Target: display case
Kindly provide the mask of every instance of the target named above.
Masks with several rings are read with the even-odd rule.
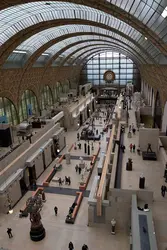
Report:
[[[44,162],[44,168],[47,168],[54,159],[55,157],[55,155],[53,143],[53,139],[49,139],[46,143],[41,146],[41,148],[40,148],[43,154]]]
[[[44,164],[43,153],[41,149],[37,150],[30,158],[28,158],[25,164],[29,169],[29,177],[30,185],[32,185],[34,181],[35,180],[39,177],[44,170]]]

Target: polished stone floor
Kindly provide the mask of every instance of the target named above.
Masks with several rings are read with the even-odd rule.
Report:
[[[0,214],[0,247],[11,250],[16,250],[20,249],[29,250],[68,250],[68,245],[69,241],[73,241],[76,250],[81,250],[81,248],[84,243],[88,245],[90,250],[129,250],[129,236],[123,231],[118,231],[116,235],[112,237],[110,225],[98,225],[95,227],[88,227],[87,222],[88,206],[86,197],[83,199],[75,224],[71,225],[65,223],[65,220],[69,207],[73,202],[75,197],[71,195],[62,195],[54,193],[46,193],[46,201],[41,212],[43,224],[46,230],[46,235],[45,239],[37,243],[30,241],[29,234],[30,223],[28,218],[24,218],[20,219],[18,216],[19,211],[22,207],[29,196],[31,196],[31,192],[28,192],[19,202],[15,207],[13,215],[4,215]],[[152,208],[156,234],[159,250],[165,250],[167,247],[167,237],[166,233],[167,229],[167,197],[163,198],[161,197],[160,188],[163,182],[163,166],[159,158],[156,162],[143,161],[141,156],[138,156],[137,153],[131,153],[129,149],[129,144],[132,142],[138,145],[138,132],[135,133],[137,134],[130,139],[127,138],[127,133],[125,133],[124,143],[126,147],[126,150],[123,159],[122,177],[121,184],[121,188],[128,189],[138,189],[138,179],[141,173],[144,173],[146,180],[146,189],[154,191],[154,202]],[[76,159],[72,159],[70,165],[67,167],[64,159],[63,162],[64,168],[58,173],[64,177],[68,172],[72,179],[72,184],[71,188],[76,188],[80,180],[78,175],[75,171],[74,167],[77,161]],[[66,133],[67,143],[69,147],[77,141],[77,132],[70,131]],[[53,162],[40,177],[37,183],[41,184],[56,162]],[[131,156],[133,160],[133,171],[129,172],[125,170],[126,161]],[[70,155],[79,156],[87,156],[82,149],[76,151],[73,149]],[[91,189],[92,182],[97,170],[97,164],[96,164],[87,188],[87,191]],[[14,238],[9,239],[6,231],[7,227],[12,227]],[[130,110],[130,123],[134,123],[134,111]],[[53,209],[55,205],[59,208],[58,215],[59,216],[55,217]],[[103,137],[101,142],[105,144],[106,143],[106,138],[109,137],[110,131]],[[100,133],[103,128],[102,127],[98,120],[96,123]],[[65,148],[61,154],[66,153],[67,149]],[[52,186],[57,188],[57,184]],[[82,128],[77,131],[81,132]],[[91,150],[91,156],[93,153]]]
[[[162,184],[166,184],[163,177],[164,171],[164,166],[158,156],[158,161],[143,161],[142,156],[140,156],[136,153],[131,153],[129,146],[131,143],[136,145],[136,149],[138,147],[139,137],[139,133],[140,132],[136,131],[136,135],[132,135],[132,138],[127,138],[127,134],[128,128],[124,135],[124,144],[126,147],[125,153],[123,157],[122,171],[121,186],[122,189],[135,189],[135,190],[139,189],[139,178],[141,173],[143,173],[145,177],[146,182],[145,183],[145,190],[149,190],[154,192],[154,200],[152,208],[153,216],[154,221],[155,225],[156,236],[159,250],[163,250],[167,249],[167,237],[166,233],[167,229],[167,195],[164,199],[161,195],[161,188]],[[128,158],[132,158],[133,164],[133,171],[126,171],[126,163]],[[135,124],[135,120],[134,109],[129,110],[130,118],[129,124]]]
[[[27,250],[33,249],[34,250],[42,250],[46,249],[53,250],[68,250],[68,244],[71,240],[74,245],[76,250],[80,250],[84,243],[88,245],[89,249],[110,250],[117,250],[121,249],[128,250],[128,237],[123,232],[119,232],[117,235],[113,236],[111,235],[110,230],[107,226],[91,227],[87,227],[87,208],[88,210],[87,198],[84,198],[81,205],[76,221],[74,225],[66,224],[65,221],[69,206],[74,202],[74,196],[69,196],[53,194],[46,194],[46,198],[47,200],[42,209],[41,214],[42,218],[42,222],[46,230],[46,235],[45,239],[40,242],[35,243],[31,241],[29,237],[29,233],[30,223],[28,218],[18,218],[18,213],[20,206],[24,204],[26,198],[31,195],[27,193],[26,195],[19,203],[15,208],[15,213],[12,215],[6,215],[0,216],[0,242],[2,247],[14,250],[22,249]],[[11,227],[13,230],[13,238],[9,239],[6,232],[6,227]],[[59,208],[57,217],[55,217],[53,209],[55,205]]]
[[[26,201],[31,195],[30,191],[21,199],[15,207],[12,215],[6,215],[0,214],[0,247],[2,247],[11,250],[19,250],[17,249],[32,250],[68,250],[68,244],[71,240],[74,244],[75,250],[80,250],[83,244],[87,244],[90,250],[120,250],[118,249],[129,250],[129,239],[125,232],[120,231],[114,236],[111,235],[111,230],[110,225],[97,225],[97,227],[88,227],[87,224],[88,207],[87,198],[83,198],[81,206],[74,225],[65,224],[65,219],[69,208],[76,197],[69,195],[63,195],[57,194],[55,189],[55,193],[46,193],[46,202],[41,210],[42,222],[46,230],[46,235],[45,239],[37,243],[31,241],[29,237],[30,222],[28,218],[18,218],[19,210],[22,208]],[[72,183],[70,188],[74,188],[78,189],[79,185],[80,177],[75,171],[75,164],[79,161],[73,158],[70,165],[65,164],[67,163],[63,159],[63,168],[57,175],[63,176],[67,175],[71,177]],[[69,147],[77,141],[77,132],[81,132],[82,127],[76,132],[67,132],[66,137],[67,143]],[[41,185],[43,181],[53,167],[55,163],[54,161],[40,177],[36,183]],[[97,173],[97,163],[96,163],[88,185],[87,190],[90,190],[94,177]],[[71,155],[78,156],[87,156],[83,150],[76,150],[72,149]],[[6,231],[7,227],[11,227],[13,231],[13,238],[9,239]],[[104,122],[96,121],[97,128],[101,133],[104,123]],[[91,156],[98,150],[99,143],[95,141],[94,149],[89,156]],[[109,137],[110,131],[105,134],[100,143],[106,143],[107,137]],[[58,216],[55,217],[53,209],[55,205],[58,207]],[[51,183],[51,186],[56,188],[59,185]],[[65,148],[60,154],[66,153],[67,149]],[[85,161],[86,165],[90,163],[90,161]],[[69,188],[64,184],[62,188]],[[81,141],[82,145],[85,141]]]

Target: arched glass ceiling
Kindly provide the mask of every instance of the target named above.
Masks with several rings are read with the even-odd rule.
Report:
[[[166,28],[167,26],[167,20],[162,17],[161,15],[163,11],[167,5],[167,1],[165,0],[128,0],[124,1],[112,0],[105,0],[108,2],[115,5],[129,13],[135,17],[139,20],[158,35],[158,36],[164,40],[164,42],[167,42],[167,32]]]
[[[84,62],[86,62],[88,57],[92,56],[92,54],[95,54],[101,52],[108,51],[106,50],[111,51],[111,50],[113,51],[122,53],[126,54],[124,50],[117,47],[113,47],[109,48],[99,46],[98,48],[94,48],[87,50],[84,54],[83,58],[79,58],[79,57],[74,61],[75,60],[71,61],[71,63],[82,64],[82,65],[86,63]],[[129,57],[133,59],[133,57],[131,56]],[[134,60],[133,60],[134,62],[136,61]]]
[[[94,44],[98,44],[99,43],[98,41],[96,42],[82,43],[72,47],[68,49],[60,55],[64,58],[61,60],[67,60],[71,53],[72,53],[78,50],[79,49],[81,50],[77,52],[79,53],[82,49],[82,48],[88,45],[88,44],[90,45]],[[138,57],[139,57],[143,58],[142,57],[146,60],[147,60],[147,57],[144,55],[142,55],[134,53],[134,51],[129,47],[125,44],[121,44],[121,42],[115,41],[111,39],[110,42],[118,46],[122,47],[126,50],[134,54],[136,58],[136,61]],[[59,58],[58,58],[55,63],[56,63],[56,65],[59,60]],[[77,54],[73,55],[73,57],[77,56],[75,55]],[[104,41],[105,43],[105,40]],[[67,59],[64,59],[65,58]]]
[[[8,8],[0,12],[0,21],[1,25],[0,32],[0,43],[3,44],[11,37],[16,34],[20,31],[35,24],[46,21],[51,20],[62,19],[79,19],[93,21],[100,23],[105,24],[118,30],[132,37],[142,45],[144,39],[143,38],[140,32],[139,32],[126,23],[118,19],[99,10],[91,8],[86,6],[64,2],[54,2],[50,1],[51,5],[46,5],[45,2],[37,2],[29,3]],[[155,46],[148,40],[146,41],[149,45],[149,49],[156,52]]]
[[[25,41],[21,45],[16,48],[16,50],[23,50],[27,51],[28,49],[28,54],[26,60],[36,51],[42,46],[50,41],[60,37],[67,34],[74,34],[82,32],[84,36],[84,32],[90,33],[101,34],[107,36],[109,36],[113,38],[121,41],[127,44],[136,51],[141,54],[147,55],[148,61],[149,62],[150,61],[149,54],[146,52],[148,48],[148,43],[145,47],[145,51],[143,48],[141,52],[142,47],[139,45],[137,46],[133,43],[127,39],[120,35],[105,29],[93,26],[83,25],[67,25],[65,26],[60,26],[55,28],[51,28],[38,33]],[[42,52],[45,53],[50,54],[52,55],[58,51],[58,50],[63,48],[66,44],[64,44],[65,41],[69,41],[72,43],[73,40],[77,41],[75,37],[72,38],[64,39],[63,41],[55,44],[45,51]],[[16,58],[17,54],[16,53],[12,56],[13,60],[17,60]],[[81,35],[77,37],[78,41],[83,39]],[[154,57],[154,54],[155,50],[153,50],[152,57]]]
[[[109,49],[103,48],[98,48],[98,49],[96,48],[92,50],[87,52],[84,55],[84,57],[81,62],[81,59],[80,62],[81,63],[85,65],[86,62],[90,59],[97,54],[99,54],[99,52],[102,53],[107,51],[111,51],[112,50],[113,52],[117,52],[121,53],[125,55],[129,58],[137,65],[138,65],[138,62],[132,57],[134,56],[129,56],[129,54],[127,54],[127,52],[120,48],[114,47],[111,48],[113,49],[107,48]]]
[[[117,34],[106,29],[101,28],[89,25],[65,25],[57,27],[48,29],[47,29],[36,34],[31,37],[25,41],[16,48],[16,50],[25,50],[29,52],[29,54],[31,54],[35,52],[38,49],[49,41],[67,34],[73,33],[86,32],[90,32],[102,34],[117,38],[118,39],[127,43],[130,41],[118,34]],[[144,44],[143,42],[144,47],[146,50],[149,49],[149,44],[143,39]],[[133,47],[136,47],[134,44]]]
[[[159,35],[166,43],[167,41],[167,35],[165,31],[165,28],[167,24],[167,20],[162,17],[161,15],[167,4],[166,0],[127,0],[123,1],[119,0],[96,0],[92,1],[88,0],[84,0],[83,4],[88,5],[94,7],[92,6],[99,4],[99,9],[102,1],[103,6],[108,7],[107,3],[108,5],[110,2],[113,6],[113,10],[115,6],[116,7],[115,12],[116,14],[120,13],[120,10],[122,10],[129,14],[133,16]],[[18,0],[13,0],[11,1],[5,1],[5,6],[9,6],[11,5],[18,4]],[[9,7],[7,11],[13,14],[11,10],[12,7]],[[31,7],[35,7],[33,2],[31,3]],[[43,11],[43,6],[41,3],[41,8]],[[32,0],[30,1],[32,2],[34,1]],[[73,0],[70,1],[74,2]],[[50,4],[50,1],[46,1],[49,2]],[[3,2],[2,5],[3,7]]]
[[[92,44],[89,46],[84,46],[84,48],[82,48],[78,51],[79,50],[75,49],[73,54],[72,57],[70,55],[70,59],[66,58],[61,60],[60,65],[66,64],[64,65],[73,64],[77,62],[75,61],[80,61],[84,58],[87,51],[95,49],[99,49],[98,48],[103,46],[103,47],[107,48],[107,46],[111,48],[111,47],[113,48],[114,47],[119,48],[119,45],[111,44],[108,45],[100,43],[102,44],[98,45]],[[133,56],[131,57],[134,57],[133,52],[130,51],[129,54]],[[125,52],[125,50],[122,45],[121,49],[122,48]],[[143,60],[141,59],[140,59],[141,61]],[[78,58],[81,57],[80,59]],[[136,57],[135,60],[136,62]],[[68,59],[68,61],[66,60]]]
[[[108,55],[111,55],[111,57],[115,57],[118,58],[120,53],[120,57],[123,58],[127,58],[128,62],[129,63],[131,64],[132,63],[136,65],[137,67],[137,64],[130,58],[129,57],[126,53],[118,51],[119,50],[114,49],[112,50],[105,50],[98,52],[91,52],[87,55],[86,59],[84,59],[82,63],[83,65],[83,70],[86,64],[87,65],[92,64],[92,59],[95,58],[95,59],[99,57],[99,53],[100,54],[100,58],[104,58],[102,57],[106,58],[105,53],[106,55],[106,51]]]
[[[55,54],[64,47],[68,46],[70,43],[72,46],[72,43],[79,41],[92,39],[97,40],[103,40],[109,42],[115,42],[121,46],[124,44],[120,41],[120,42],[117,40],[115,40],[111,38],[107,38],[102,36],[96,36],[90,35],[84,36],[84,35],[81,37],[75,37],[66,39],[61,42],[58,43],[52,46],[47,50],[43,53],[48,54],[49,54],[53,56]],[[66,56],[74,50],[77,46],[76,44],[75,48],[72,47],[66,50],[61,56]],[[133,50],[133,43],[132,45],[129,41],[129,47],[125,42],[124,46],[128,48],[127,49],[131,48],[131,44]],[[144,54],[140,52],[140,50],[135,51],[138,52],[147,59],[147,56]],[[82,44],[81,44],[80,47],[84,45]]]

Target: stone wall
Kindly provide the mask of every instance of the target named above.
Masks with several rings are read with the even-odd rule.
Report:
[[[33,91],[37,98],[38,103],[40,103],[40,94],[39,94],[42,89],[44,85],[49,85],[53,93],[54,85],[57,81],[63,84],[66,80],[69,80],[73,87],[75,84],[76,88],[79,81],[81,67],[79,66],[65,66],[63,67],[51,67],[46,69],[44,68],[31,68],[25,72],[24,71],[23,69],[1,69],[0,72],[0,97],[5,97],[11,100],[15,106],[18,113],[18,109],[21,98],[22,95],[25,90],[28,89]]]
[[[158,90],[160,94],[161,104],[163,109],[167,100],[167,65],[159,65],[143,64],[145,65],[140,65],[140,71],[141,77],[149,86],[153,87],[154,93],[154,95],[155,97]]]

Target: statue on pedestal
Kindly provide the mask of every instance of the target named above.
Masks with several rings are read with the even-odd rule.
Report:
[[[42,224],[41,219],[40,211],[42,207],[42,199],[41,195],[36,195],[36,196],[28,198],[28,199],[26,203],[27,211],[30,215],[31,226],[30,233],[30,237],[32,241],[38,241],[42,240],[45,236],[45,229]]]

